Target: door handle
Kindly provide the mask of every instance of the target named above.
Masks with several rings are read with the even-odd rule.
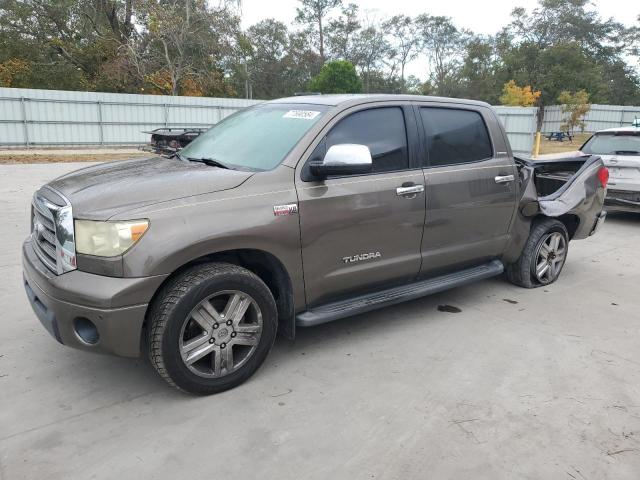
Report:
[[[495,178],[495,182],[499,184],[512,182],[515,178],[514,175],[506,175],[502,176],[496,176]]]
[[[421,184],[417,185],[415,185],[403,187],[400,187],[396,188],[396,194],[399,196],[405,196],[416,195],[420,193],[424,192],[425,187]]]

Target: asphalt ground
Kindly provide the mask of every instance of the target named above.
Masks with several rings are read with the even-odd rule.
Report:
[[[82,164],[41,164],[37,165],[0,165],[0,204],[3,222],[0,267],[0,462],[0,479],[166,479],[182,478],[277,479],[640,479],[640,215],[610,215],[600,232],[588,240],[572,242],[565,270],[556,284],[533,290],[520,289],[498,278],[311,329],[300,329],[295,343],[279,339],[263,367],[244,386],[206,398],[188,396],[170,388],[144,359],[123,359],[73,350],[57,344],[38,322],[29,305],[22,287],[20,247],[29,230],[29,203],[37,186]]]

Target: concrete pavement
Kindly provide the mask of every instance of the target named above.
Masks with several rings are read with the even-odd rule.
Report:
[[[170,389],[145,360],[130,360],[90,354],[59,346],[39,324],[27,302],[21,283],[20,246],[29,229],[29,202],[35,187],[82,164],[42,164],[38,165],[0,165],[0,206],[4,249],[0,249],[0,303],[3,313],[0,323],[0,479],[156,479],[175,478],[284,479],[639,479],[640,471],[640,215],[611,216],[596,237],[570,244],[569,258],[561,279],[550,287],[531,290],[520,289],[499,278],[312,329],[300,330],[295,344],[279,339],[265,365],[244,386],[209,398],[191,397]],[[441,304],[459,307],[460,313],[439,312]]]

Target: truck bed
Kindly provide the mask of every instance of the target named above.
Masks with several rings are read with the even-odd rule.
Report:
[[[585,156],[561,158],[545,160],[539,160],[528,158],[516,157],[515,160],[522,177],[522,170],[526,167],[533,175],[533,180],[537,193],[539,197],[548,197],[559,193],[568,183],[572,183],[578,176],[592,165],[601,161],[600,157],[592,155],[583,155]]]

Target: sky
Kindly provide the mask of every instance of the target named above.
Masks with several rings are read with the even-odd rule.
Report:
[[[422,13],[451,17],[457,27],[469,29],[478,34],[493,34],[509,22],[512,9],[519,6],[530,9],[538,5],[536,0],[452,0],[448,1],[436,0],[344,0],[344,3],[355,3],[359,5],[361,12],[373,18],[384,18],[398,14],[415,15]],[[296,0],[242,0],[242,26],[246,28],[259,21],[268,18],[275,18],[289,25],[293,25],[296,12],[296,8],[300,3]],[[603,18],[612,18],[628,26],[635,24],[640,13],[640,1],[632,0],[593,0],[593,6]],[[407,74],[411,74],[424,78],[426,66],[424,59],[419,59],[407,68]]]

